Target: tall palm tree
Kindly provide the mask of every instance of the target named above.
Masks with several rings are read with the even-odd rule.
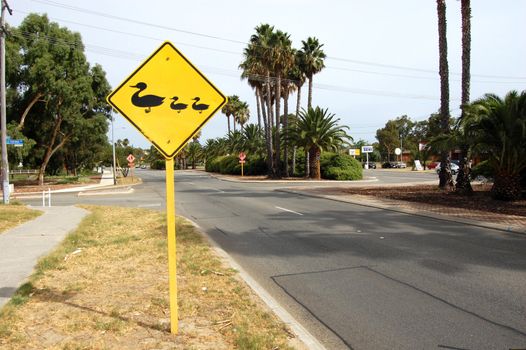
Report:
[[[236,107],[234,114],[234,118],[241,127],[241,130],[243,130],[244,125],[248,120],[250,116],[250,112],[248,103],[243,101],[239,101],[238,105]]]
[[[230,116],[232,116],[239,102],[239,98],[237,95],[233,95],[228,97],[228,100],[226,104],[222,107],[221,112],[227,116],[228,124],[228,133],[230,134],[231,130],[230,123]]]
[[[467,113],[465,124],[474,133],[473,141],[482,156],[488,157],[489,165],[494,169],[494,184],[491,190],[492,196],[497,199],[508,200],[514,200],[521,197],[521,173],[526,167],[526,89],[519,94],[517,91],[511,91],[502,99],[493,94],[487,94],[482,98],[475,101],[466,109]]]
[[[272,36],[271,44],[272,54],[271,64],[275,79],[275,90],[274,94],[275,98],[275,118],[276,118],[274,134],[275,151],[274,168],[278,177],[282,174],[279,168],[280,164],[281,148],[280,150],[281,138],[281,133],[280,126],[282,86],[282,77],[290,68],[294,61],[294,52],[292,48],[292,43],[290,39],[290,35],[278,29]]]
[[[462,33],[462,58],[461,107],[462,111],[460,120],[465,118],[465,106],[469,105],[470,97],[470,64],[471,42],[471,13],[470,0],[461,0]],[[463,142],[460,146],[461,155],[460,153],[459,171],[457,175],[455,192],[462,194],[470,194],[473,192],[470,181],[468,164],[467,160],[468,144]]]
[[[449,116],[449,76],[447,54],[447,37],[446,14],[446,5],[445,0],[437,0],[438,29],[439,45],[439,67],[441,100],[440,105],[441,131],[444,135],[450,133]],[[454,188],[450,167],[449,153],[446,151],[442,151],[440,156],[441,160],[441,166],[439,174],[439,188],[444,189]]]
[[[295,61],[293,66],[289,73],[291,81],[296,85],[297,91],[297,95],[296,108],[295,117],[297,121],[300,112],[301,96],[301,90],[304,83],[306,79],[305,68],[305,63],[304,52],[301,50],[297,50],[295,56]],[[296,156],[297,146],[295,145],[293,146],[292,165],[292,174],[294,174],[296,169]]]
[[[315,109],[310,108],[301,112],[295,128],[289,128],[289,137],[291,141],[303,147],[308,151],[310,171],[310,178],[317,179],[321,179],[320,158],[321,152],[325,150],[335,150],[342,145],[347,144],[347,140],[353,140],[345,131],[349,127],[338,125],[339,119],[334,119],[335,115],[328,112],[328,110],[317,107]]]
[[[312,85],[313,75],[318,73],[325,67],[324,62],[326,56],[323,50],[322,51],[323,44],[320,44],[317,38],[313,37],[309,37],[306,41],[302,41],[302,54],[304,61],[304,71],[306,76],[309,80],[308,103],[308,108],[312,108]]]

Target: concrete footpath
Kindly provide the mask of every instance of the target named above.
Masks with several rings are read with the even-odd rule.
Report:
[[[84,216],[88,214],[87,210],[71,206],[65,207],[52,207],[34,208],[45,212],[44,214],[33,220],[0,234],[0,309],[9,300],[18,288],[22,285],[33,272],[39,258],[46,255],[56,247],[65,237],[68,233],[76,229]]]
[[[70,232],[76,229],[88,211],[74,206],[63,206],[59,207],[33,207],[33,209],[44,211],[43,215],[39,217],[0,234],[0,308],[9,301],[12,296],[21,285],[26,282],[29,276],[33,273],[35,265],[40,258],[50,253],[66,236]],[[96,184],[53,191],[51,193],[68,192],[77,192],[102,188],[113,185],[113,175],[111,170],[105,170],[101,177],[100,183]]]

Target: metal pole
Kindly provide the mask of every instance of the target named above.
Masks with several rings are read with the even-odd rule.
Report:
[[[116,157],[115,150],[114,131],[114,118],[113,113],[111,118],[112,134],[112,146],[113,164],[113,182],[115,186],[117,184],[116,179]]]
[[[6,92],[5,69],[5,11],[7,8],[10,13],[12,13],[6,1],[2,0],[1,6],[0,27],[0,106],[1,145],[2,150],[1,154],[2,158],[2,172],[3,204],[9,204],[10,193],[9,180],[9,167],[7,151],[7,139],[6,116]]]
[[[175,198],[174,163],[173,157],[166,160],[166,194],[167,228],[168,256],[169,289],[171,334],[178,334],[178,314],[177,291],[176,268],[176,234],[175,211]]]

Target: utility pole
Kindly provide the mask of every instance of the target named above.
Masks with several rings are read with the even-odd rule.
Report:
[[[112,166],[113,172],[113,184],[115,185],[117,184],[116,177],[116,157],[115,150],[114,131],[114,119],[113,110],[112,112],[111,118],[112,136],[112,150],[113,162]]]
[[[7,152],[7,134],[6,111],[6,92],[5,69],[5,36],[6,32],[5,23],[5,10],[7,9],[12,16],[12,12],[6,0],[1,0],[0,34],[0,115],[1,137],[1,142],[2,150],[1,154],[2,158],[2,178],[3,200],[3,204],[9,204],[10,193],[9,182],[9,166]]]

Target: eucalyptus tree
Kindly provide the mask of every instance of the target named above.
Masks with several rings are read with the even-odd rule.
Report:
[[[28,137],[36,141],[37,145],[33,156],[35,161],[39,163],[39,183],[43,184],[44,175],[52,156],[76,139],[93,135],[85,132],[87,124],[100,125],[102,129],[93,128],[105,136],[107,128],[101,121],[110,117],[110,110],[104,100],[110,89],[101,66],[90,67],[85,57],[83,44],[80,35],[49,21],[46,15],[29,14],[19,26],[14,30],[11,39],[19,45],[20,63],[18,74],[13,75],[17,79],[9,83],[14,93],[11,105],[13,109],[10,114],[19,116],[18,127]],[[88,145],[92,145],[99,142],[92,140]]]
[[[450,126],[449,121],[450,117],[449,110],[449,70],[447,56],[447,35],[446,12],[446,5],[445,0],[437,0],[438,31],[439,45],[439,64],[440,86],[440,108],[441,130],[443,134],[447,135],[450,131]],[[439,181],[439,188],[444,189],[449,189],[454,187],[451,173],[449,156],[447,151],[443,150],[440,155],[441,163],[440,162]]]
[[[308,154],[309,160],[309,166],[308,177],[315,179],[321,179],[320,158],[321,153],[326,150],[336,150],[340,147],[348,144],[348,140],[353,140],[346,132],[347,126],[338,125],[340,119],[336,118],[334,114],[329,113],[327,109],[323,109],[317,107],[314,109],[302,110],[298,119],[296,127],[289,129],[289,138],[294,142],[305,149]]]
[[[323,45],[319,43],[318,39],[314,37],[309,37],[306,41],[302,41],[302,47],[300,55],[303,57],[303,64],[304,72],[309,81],[308,94],[308,108],[312,108],[312,96],[313,80],[313,76],[321,71],[325,67],[324,60],[326,57],[326,55],[322,49]]]

